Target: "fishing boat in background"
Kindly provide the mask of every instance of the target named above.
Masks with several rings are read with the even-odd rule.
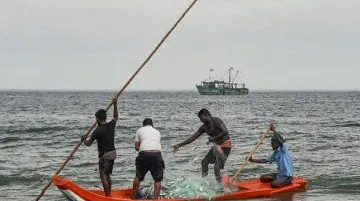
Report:
[[[291,192],[296,191],[300,189],[304,189],[306,184],[309,182],[299,177],[294,176],[293,179],[292,184],[278,188],[272,188],[269,183],[261,183],[259,179],[252,179],[247,181],[237,182],[234,183],[235,190],[231,192],[227,193],[218,194],[211,197],[211,200],[239,200],[244,199],[255,198],[270,197],[274,195],[286,192]],[[63,194],[69,201],[131,201],[130,197],[132,192],[132,188],[112,189],[112,197],[104,197],[104,190],[88,190],[81,187],[69,180],[62,179],[60,176],[57,175],[52,178],[54,183]],[[209,200],[209,198],[199,197],[197,198],[161,198],[161,200],[168,201],[202,201]]]
[[[238,75],[241,72],[238,70],[236,70],[236,74],[232,79],[231,75],[231,71],[235,69],[232,67],[230,67],[225,74],[225,75],[221,76],[221,78],[225,76],[226,75],[228,75],[228,82],[216,80],[211,80],[211,77],[209,73],[209,79],[206,81],[202,81],[200,85],[196,85],[196,87],[200,95],[246,95],[249,93],[249,89],[245,88],[245,84],[244,83],[240,84],[236,83],[235,80]],[[210,72],[214,70],[210,69]],[[238,87],[239,84],[241,87]]]

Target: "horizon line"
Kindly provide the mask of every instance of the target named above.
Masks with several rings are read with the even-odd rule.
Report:
[[[0,89],[0,92],[117,92],[120,90],[108,89]],[[254,89],[249,91],[252,92],[360,92],[360,89]],[[197,90],[195,89],[128,89],[130,90],[125,90],[124,93],[127,92],[197,92]]]

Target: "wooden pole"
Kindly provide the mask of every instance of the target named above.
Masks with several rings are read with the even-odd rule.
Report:
[[[238,175],[239,177],[239,175],[244,168],[246,164],[247,164],[249,160],[253,155],[262,142],[265,138],[269,132],[270,130],[270,126],[265,133],[263,135],[259,141],[255,146],[250,152],[245,160],[238,170],[235,174],[231,179],[231,183],[233,183],[235,180]]]

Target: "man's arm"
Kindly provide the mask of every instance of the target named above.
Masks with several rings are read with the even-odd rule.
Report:
[[[139,141],[137,142],[135,142],[135,150],[138,151],[139,151],[140,146],[141,142]]]
[[[118,114],[117,103],[117,99],[114,98],[113,101],[113,105],[114,109],[113,114],[113,120],[117,121],[118,119]]]
[[[138,130],[135,135],[135,150],[138,151],[139,151],[140,146],[141,142],[139,135],[139,130]]]
[[[275,161],[275,155],[276,155],[274,151],[272,154],[265,159],[253,159],[251,156],[248,161],[250,162],[259,163],[271,163]]]
[[[173,146],[174,150],[174,152],[178,151],[178,149],[182,146],[189,144],[196,140],[197,138],[203,134],[200,130],[200,128],[197,132],[190,137],[184,141],[180,143]]]
[[[219,128],[220,128],[221,131],[217,136],[209,137],[209,142],[215,142],[223,137],[228,134],[228,131],[225,125],[222,121],[218,120],[218,122],[216,122],[216,126]]]
[[[85,143],[84,144],[87,146],[90,146],[94,141],[94,140],[91,136],[91,138],[87,140],[86,137],[88,136],[84,135],[82,136],[81,137],[81,141]]]
[[[249,162],[260,163],[268,163],[267,159],[252,159],[252,156],[249,160]]]

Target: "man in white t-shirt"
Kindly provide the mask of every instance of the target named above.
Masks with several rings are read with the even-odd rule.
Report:
[[[140,185],[148,171],[150,171],[155,183],[154,184],[154,195],[153,199],[158,199],[160,191],[161,183],[163,179],[163,172],[165,165],[161,153],[160,132],[153,127],[153,122],[151,118],[146,118],[143,122],[143,126],[136,132],[135,139],[135,150],[140,152],[139,153],[136,159],[136,175],[133,182],[133,186],[132,199],[136,199],[136,193]]]

